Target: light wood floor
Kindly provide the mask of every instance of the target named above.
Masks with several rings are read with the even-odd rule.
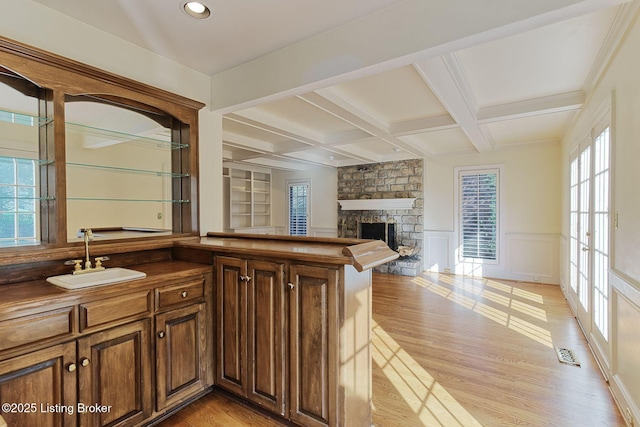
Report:
[[[378,427],[459,426],[625,426],[624,421],[558,286],[467,278],[446,275],[424,274],[418,278],[373,274],[373,424]],[[276,421],[216,394],[211,393],[163,422],[161,427],[248,426],[280,426]],[[554,346],[572,348],[581,363],[580,367],[559,363]]]

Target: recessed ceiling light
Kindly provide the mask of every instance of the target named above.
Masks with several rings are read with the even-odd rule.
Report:
[[[208,7],[202,3],[193,1],[189,1],[182,3],[182,8],[185,13],[190,16],[197,19],[205,19],[209,17],[211,13]]]
[[[335,159],[335,156],[331,155],[329,155],[328,158],[331,162],[332,161]]]

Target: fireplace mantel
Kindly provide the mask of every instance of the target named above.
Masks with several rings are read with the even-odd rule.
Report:
[[[395,198],[393,199],[367,199],[345,200],[338,200],[342,210],[383,210],[406,209],[413,209],[416,198]]]

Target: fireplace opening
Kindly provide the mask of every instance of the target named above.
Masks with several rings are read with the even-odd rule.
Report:
[[[393,250],[397,250],[396,239],[396,223],[387,223],[383,222],[371,223],[366,223],[362,222],[359,227],[360,235],[359,237],[363,239],[382,240]]]

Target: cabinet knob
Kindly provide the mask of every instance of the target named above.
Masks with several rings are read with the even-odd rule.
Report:
[[[293,283],[289,282],[288,285],[291,290],[292,290],[296,287],[295,286]]]
[[[83,358],[81,361],[81,365],[84,367],[88,366],[90,364],[90,360],[87,358]]]
[[[182,291],[181,294],[182,298],[186,298],[188,294],[188,292],[186,291]]]
[[[67,368],[68,371],[70,372],[74,372],[76,369],[76,365],[73,363],[71,363]]]
[[[249,276],[245,276],[245,280],[248,282],[251,281],[251,277]]]
[[[164,331],[160,331],[159,333],[158,331],[158,337],[160,338],[164,338],[165,334],[165,332]]]

